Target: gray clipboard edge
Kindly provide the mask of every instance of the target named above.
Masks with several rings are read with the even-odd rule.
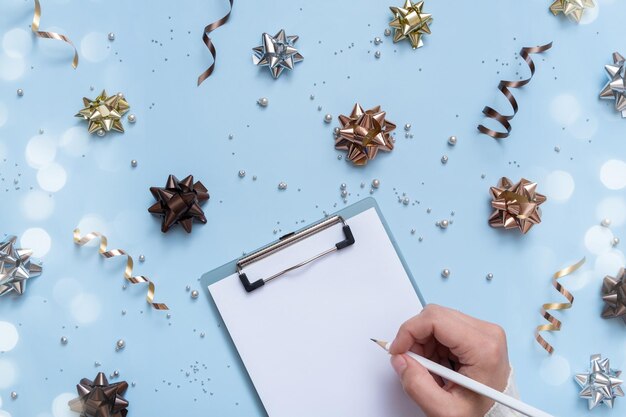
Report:
[[[220,327],[226,338],[230,341],[229,345],[231,352],[239,358],[239,365],[241,370],[247,375],[250,389],[258,404],[260,409],[267,413],[247,371],[233,341],[214,300],[208,288],[212,284],[237,272],[236,266],[238,258],[202,275],[200,281],[203,289],[208,295],[211,307]],[[390,228],[381,211],[376,201],[373,197],[368,197],[330,215],[338,215],[343,217],[349,224],[349,219],[371,208],[375,209],[395,250],[399,257],[403,266],[422,305],[426,305],[423,297],[392,233]],[[270,246],[273,242],[262,247]],[[358,235],[354,238],[358,241]],[[308,225],[301,229],[309,227]],[[276,283],[275,285],[280,285],[280,283]]]

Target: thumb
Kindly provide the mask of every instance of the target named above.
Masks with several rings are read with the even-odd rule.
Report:
[[[392,355],[391,363],[396,373],[400,376],[402,385],[405,391],[420,407],[429,416],[437,416],[443,410],[448,409],[451,405],[452,395],[440,387],[426,368],[412,358],[407,355]]]

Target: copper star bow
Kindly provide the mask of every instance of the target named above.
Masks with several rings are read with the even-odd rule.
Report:
[[[26,289],[26,281],[41,274],[42,270],[41,264],[31,258],[33,252],[29,249],[20,249],[16,248],[16,236],[8,236],[4,241],[0,243],[0,296],[13,292],[18,295],[22,295]]]
[[[600,93],[600,99],[609,99],[615,101],[615,109],[622,114],[622,117],[626,118],[626,60],[623,56],[614,51],[613,56],[614,65],[606,65],[605,67],[609,80]]]
[[[600,354],[595,354],[590,356],[591,368],[589,373],[575,374],[575,380],[582,388],[579,394],[580,397],[588,400],[588,407],[590,411],[602,402],[610,408],[613,407],[615,398],[619,396],[624,396],[624,392],[620,386],[623,382],[619,377],[622,371],[611,369],[608,358],[602,359]]]
[[[88,121],[88,129],[89,133],[97,132],[101,136],[112,130],[124,133],[124,129],[121,120],[122,116],[128,111],[130,107],[123,94],[119,93],[109,97],[104,89],[102,93],[93,100],[84,97],[83,102],[85,107],[74,116]]]
[[[273,37],[267,33],[263,33],[262,38],[262,45],[257,47],[253,48],[254,53],[252,58],[255,65],[260,66],[267,66],[274,79],[278,78],[284,69],[292,70],[295,64],[302,61],[303,57],[294,46],[295,42],[300,38],[297,36],[286,36],[285,31],[282,29]]]
[[[389,152],[393,150],[394,146],[394,142],[391,133],[397,126],[386,119],[386,112],[380,110],[380,106],[374,107],[366,111],[357,103],[354,107],[350,116],[340,115],[339,119],[341,126],[335,139],[335,148],[341,150],[347,150],[347,156],[354,164],[359,166],[366,165],[368,161],[375,158],[379,150]]]
[[[605,304],[602,314],[602,318],[616,318],[621,317],[626,324],[626,270],[621,268],[616,277],[606,276],[604,279],[602,289],[602,298]]]
[[[583,16],[584,10],[595,7],[593,0],[555,0],[550,7],[550,10],[555,16],[561,13],[568,17],[572,20],[578,23],[580,22]]]
[[[413,48],[416,49],[423,46],[422,35],[431,33],[429,26],[433,19],[431,14],[423,13],[422,10],[424,2],[413,3],[409,0],[405,0],[404,7],[389,7],[395,18],[388,25],[396,30],[393,38],[394,43],[402,40],[408,38]]]
[[[127,381],[123,381],[116,383],[109,384],[104,373],[99,372],[94,381],[84,378],[80,382],[77,386],[78,398],[72,399],[67,403],[72,411],[80,413],[80,417],[125,417],[128,413],[127,408],[129,403],[123,396],[128,387]]]
[[[153,214],[163,216],[161,231],[164,233],[168,231],[172,225],[180,223],[185,231],[190,233],[192,229],[192,223],[195,218],[202,223],[206,223],[207,221],[203,211],[199,205],[210,199],[207,190],[200,181],[194,183],[193,176],[189,175],[180,182],[174,175],[170,175],[164,188],[156,187],[151,187],[150,190],[157,202],[151,206],[148,211]]]
[[[524,234],[528,232],[532,226],[541,222],[541,212],[539,206],[546,201],[546,197],[536,192],[537,184],[522,178],[518,183],[514,184],[506,177],[502,177],[499,182],[497,187],[491,187],[490,192],[492,196],[492,206],[494,210],[489,219],[490,226],[497,228],[502,227],[506,229],[517,228]]]

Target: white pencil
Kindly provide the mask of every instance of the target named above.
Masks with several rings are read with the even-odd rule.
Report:
[[[411,352],[405,353],[414,359],[431,372],[472,391],[487,397],[527,416],[534,417],[554,417],[543,411],[533,407],[521,401],[496,390],[443,366],[428,359]],[[370,339],[387,351],[390,349],[390,343],[374,339]]]

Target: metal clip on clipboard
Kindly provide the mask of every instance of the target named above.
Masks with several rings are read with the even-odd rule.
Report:
[[[261,287],[267,283],[291,271],[306,265],[331,253],[338,251],[355,243],[355,240],[349,226],[341,216],[333,216],[324,220],[302,230],[284,235],[276,242],[240,259],[237,263],[236,266],[239,277],[246,291],[251,292]],[[342,223],[345,239],[337,243],[332,247],[308,259],[280,271],[269,277],[250,282],[243,268],[255,262],[265,258],[285,248],[324,230],[338,223]]]

